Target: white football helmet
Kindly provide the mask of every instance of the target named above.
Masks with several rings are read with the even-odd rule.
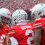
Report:
[[[11,18],[11,14],[9,10],[5,8],[1,8],[0,11],[0,22],[3,22],[8,24],[8,22],[9,24],[11,19],[9,18]],[[4,20],[7,19],[7,21]]]
[[[45,16],[45,3],[41,3],[36,5],[32,8],[31,16],[34,20],[35,19],[42,17],[44,14]]]
[[[23,10],[19,9],[20,10],[16,10],[12,15],[12,25],[17,24],[17,22],[23,20],[27,20],[28,18],[28,17],[27,13]]]

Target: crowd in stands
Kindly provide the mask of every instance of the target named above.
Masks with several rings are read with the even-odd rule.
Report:
[[[45,3],[45,0],[0,0],[0,8],[5,7],[3,8],[8,8],[11,12],[17,9],[29,9],[33,7],[35,5],[39,3]]]

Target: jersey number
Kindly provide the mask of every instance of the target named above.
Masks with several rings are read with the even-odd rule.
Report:
[[[30,30],[26,30],[25,35],[28,36],[31,32],[32,36],[30,37],[28,37],[27,42],[28,45],[35,45],[30,43],[32,42],[30,41],[34,41],[34,34],[33,30],[29,29]]]

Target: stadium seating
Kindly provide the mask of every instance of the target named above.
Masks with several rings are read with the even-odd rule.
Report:
[[[33,7],[35,5],[39,3],[42,3],[43,2],[44,4],[45,0],[0,0],[0,8],[4,7],[9,9],[11,12],[17,9],[29,9]]]

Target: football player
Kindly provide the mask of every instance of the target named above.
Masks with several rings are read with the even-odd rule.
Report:
[[[1,8],[0,11],[0,45],[8,45],[7,41],[7,37],[9,26],[6,24],[9,24],[11,19],[10,18],[10,11],[9,10],[5,8]]]
[[[34,33],[35,31],[34,41],[34,45],[45,45],[45,4],[44,3],[40,3],[40,4],[35,5],[32,10],[32,14],[34,19],[36,19],[33,23]],[[38,18],[38,19],[37,20],[37,18]]]
[[[9,29],[9,33],[8,33],[11,38],[10,38],[12,42],[12,45],[35,45],[33,44],[34,38],[34,33],[33,29],[32,24],[29,23],[31,22],[29,22],[27,13],[23,10],[19,9],[21,10],[16,10],[12,15],[12,25],[13,27]],[[16,26],[15,27],[15,25],[16,25]],[[16,41],[15,42],[15,40],[16,40]]]

